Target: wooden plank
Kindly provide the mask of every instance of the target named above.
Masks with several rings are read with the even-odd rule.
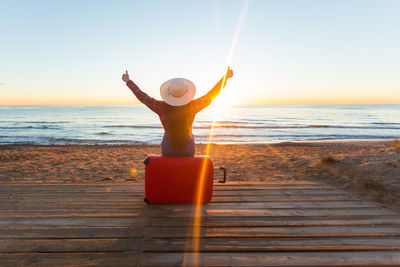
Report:
[[[141,225],[136,226],[132,225],[127,227],[106,227],[102,226],[96,227],[85,227],[81,226],[67,227],[28,227],[22,228],[18,227],[0,228],[0,238],[60,238],[119,238],[138,237],[142,236],[144,231],[145,235],[152,237],[175,238],[192,237],[195,230],[193,227],[144,227]],[[261,237],[265,235],[269,237],[292,236],[294,235],[299,236],[359,236],[396,236],[400,235],[400,226],[359,226],[355,227],[351,226],[316,226],[312,227],[306,226],[300,226],[258,227],[218,227],[203,225],[199,229],[204,237]]]
[[[313,217],[320,216],[320,217],[343,218],[349,219],[356,218],[371,218],[378,218],[382,216],[394,215],[389,211],[383,210],[377,214],[368,213],[368,210],[358,210],[350,211],[346,208],[342,212],[327,210],[320,211],[311,209],[302,211],[297,210],[289,211],[286,209],[281,210],[275,209],[277,210],[266,210],[253,212],[252,210],[242,210],[230,211],[226,210],[226,212],[218,211],[214,213],[212,210],[207,211],[209,217],[234,217],[238,218],[243,217],[257,217],[265,219],[274,219],[273,217],[279,218],[298,217],[295,219],[302,219],[308,217]],[[132,212],[115,212],[117,213],[107,212],[93,213],[89,212],[73,213],[72,212],[67,214],[56,214],[58,213],[50,214],[40,214],[8,215],[0,217],[0,220],[11,220],[19,218],[31,219],[32,218],[50,218],[87,217],[125,217],[134,218],[142,215],[139,211],[138,213]],[[152,218],[169,218],[173,216],[177,218],[190,218],[194,216],[193,214],[189,214],[185,212],[152,211],[150,214]],[[200,216],[206,216],[204,213]]]
[[[46,211],[69,210],[79,210],[84,211],[82,210],[90,211],[95,210],[99,211],[100,210],[104,211],[111,210],[120,210],[120,211],[141,209],[145,208],[146,204],[144,201],[137,203],[130,203],[126,204],[122,203],[98,203],[100,204],[94,203],[51,203],[53,204],[45,203],[39,205],[35,203],[22,203],[20,204],[16,203],[12,203],[5,205],[0,206],[0,213],[8,211],[10,212],[15,211]]]
[[[217,190],[261,190],[274,189],[272,188],[279,189],[312,189],[316,189],[320,190],[325,189],[327,190],[332,189],[337,189],[337,188],[327,185],[320,185],[322,184],[314,185],[298,185],[292,184],[280,185],[272,186],[267,184],[253,185],[243,185],[237,184],[239,185],[221,184],[214,184],[214,189]]]
[[[353,195],[323,195],[325,196],[308,195],[296,196],[298,195],[272,196],[266,196],[264,195],[262,196],[213,196],[212,201],[216,203],[223,202],[239,203],[244,202],[252,202],[285,201],[310,201],[314,202],[333,201],[342,201],[347,200],[351,201],[360,200],[360,198]]]
[[[19,193],[30,192],[55,192],[76,193],[105,192],[115,193],[122,192],[139,192],[144,191],[144,185],[134,184],[136,185],[125,184],[121,185],[110,184],[106,185],[96,184],[91,185],[79,184],[74,185],[66,183],[67,184],[59,184],[55,185],[49,184],[44,184],[40,185],[30,184],[25,185],[19,184],[11,186],[4,185],[0,186],[0,194],[3,194],[11,192]],[[275,184],[270,184],[248,185],[243,184],[233,185],[228,183],[226,184],[218,184],[214,184],[214,191],[241,191],[245,190],[249,191],[270,190],[322,190],[339,190],[329,185],[317,184],[291,184],[287,183]]]
[[[212,203],[204,204],[203,207],[209,209],[217,209],[215,208],[226,209],[236,208],[240,209],[244,208],[249,209],[258,209],[263,208],[267,209],[286,208],[290,209],[297,208],[322,208],[326,209],[333,208],[375,208],[380,207],[377,203],[369,201],[333,201],[331,202],[256,202],[234,203]],[[36,203],[12,203],[0,206],[0,211],[3,210],[13,211],[17,210],[21,211],[26,210],[62,210],[90,210],[94,209],[101,210],[106,210],[110,209],[117,210],[129,210],[133,208],[143,208],[148,205],[142,201],[139,203],[103,203],[99,204],[93,203],[42,203],[39,205]],[[165,205],[165,206],[178,208],[176,207],[185,206],[181,204],[179,205]],[[152,205],[148,207],[152,209],[157,209],[158,205]]]
[[[98,184],[89,185],[81,184],[67,184],[69,183],[61,184],[42,184],[38,185],[33,183],[25,185],[21,184],[9,185],[0,185],[0,195],[6,194],[12,192],[16,193],[21,192],[46,192],[53,191],[62,192],[79,193],[102,192],[139,192],[144,191],[144,185],[137,184],[133,185],[125,184],[127,185],[110,184],[106,185]],[[244,185],[221,184],[215,183],[214,186],[214,191],[236,191],[249,190],[253,191],[264,190],[286,190],[290,189],[307,190],[338,190],[330,185],[320,184],[292,184],[288,183],[274,184]]]
[[[228,217],[239,216],[256,216],[263,217],[286,216],[336,216],[345,216],[352,215],[350,216],[361,215],[369,216],[392,215],[397,215],[394,212],[384,209],[379,208],[357,209],[331,208],[333,209],[203,209],[199,215],[200,216]],[[168,209],[167,206],[164,210],[161,206],[159,209],[152,209],[147,212],[150,217],[194,217],[194,208],[190,208],[178,207],[174,209]]]
[[[130,192],[120,192],[122,193],[116,192],[88,192],[90,193],[82,192],[43,192],[37,191],[35,192],[11,192],[6,194],[0,195],[0,201],[12,198],[30,198],[34,199],[39,198],[49,199],[61,197],[70,198],[74,198],[78,199],[82,196],[89,198],[112,198],[125,197],[123,198],[130,197],[144,197],[144,191]],[[234,196],[239,194],[230,194]],[[290,192],[287,193],[290,194]]]
[[[213,192],[213,196],[252,196],[273,195],[336,195],[347,194],[343,190],[333,189],[264,189],[260,190],[216,190]]]
[[[200,240],[196,239],[189,239],[183,238],[179,239],[161,238],[145,238],[143,242],[143,247],[142,251],[147,252],[262,252],[285,251],[334,251],[377,250],[400,250],[400,238],[396,237],[385,237],[381,238],[377,237],[361,237],[345,238],[341,237],[329,238],[321,238],[316,237],[312,238],[205,238]]]
[[[400,226],[400,216],[384,216],[380,217],[362,216],[364,217],[356,216],[350,216],[345,218],[333,216],[325,217],[311,216],[309,217],[275,217],[266,219],[262,217],[208,217],[200,218],[199,225],[206,227],[250,227],[293,226],[350,226],[354,227],[361,226],[372,226],[391,225]],[[153,227],[191,227],[195,224],[193,218],[151,218],[146,225]]]
[[[15,181],[8,181],[6,182],[0,182],[0,187],[9,186],[56,186],[79,186],[77,187],[86,186],[132,186],[144,186],[144,182],[116,182],[112,181],[106,182],[78,182],[80,183],[72,182],[53,182],[31,181],[27,182]],[[281,180],[269,179],[271,180],[259,181],[228,181],[224,184],[218,183],[213,184],[217,186],[231,185],[242,186],[272,185],[291,184],[319,185],[326,185],[320,181],[300,180],[302,179],[294,180],[287,179]]]
[[[75,193],[65,192],[36,192],[30,193],[22,192],[20,193],[9,193],[6,195],[0,195],[0,201],[11,198],[16,199],[26,198],[33,199],[37,199],[70,198],[79,199],[82,195],[86,198],[97,198],[101,199],[118,198],[144,197],[144,192],[137,192],[121,193],[115,192],[85,193],[79,192]],[[244,196],[311,196],[321,197],[328,196],[347,195],[343,191],[337,190],[296,190],[289,189],[287,190],[266,190],[226,191],[213,191],[213,197],[220,197],[229,196],[233,197]]]
[[[110,253],[95,252],[97,253],[0,253],[0,266],[31,266],[35,267],[50,266],[122,266],[120,267],[129,266],[137,266],[138,252]]]
[[[0,212],[9,211],[13,211],[36,210],[34,211],[47,210],[49,211],[54,210],[111,210],[128,210],[145,208],[147,204],[143,201],[139,202],[131,203],[68,203],[41,203],[40,205],[36,203],[10,203],[6,205],[0,205]],[[367,207],[368,203],[364,203],[364,207]]]
[[[180,266],[183,264],[186,266],[196,266],[200,265],[207,266],[304,266],[395,266],[400,266],[400,252],[396,251],[391,252],[383,251],[377,251],[373,253],[369,252],[333,252],[329,253],[321,252],[303,252],[281,253],[189,253],[141,253],[138,264],[140,266]]]
[[[175,238],[194,237],[194,232],[197,228],[191,227],[151,227],[139,225],[132,225],[125,227],[119,227],[113,226],[109,227],[99,226],[85,227],[81,226],[47,227],[29,227],[22,228],[18,227],[0,228],[0,239],[8,239],[12,238],[16,239],[55,238],[129,238],[145,236],[150,237]],[[293,226],[263,227],[218,227],[202,225],[199,229],[203,237],[263,237],[264,235],[268,237],[285,237],[316,236],[400,236],[400,226],[359,226],[355,227],[351,226],[316,226],[312,227],[306,226]]]
[[[42,186],[20,187],[15,186],[13,187],[4,187],[0,188],[0,195],[7,193],[33,193],[37,192],[46,193],[52,192],[77,193],[119,193],[140,192],[144,192],[144,186],[127,187],[94,187],[96,186],[88,187],[81,186],[83,187],[49,186]],[[280,185],[274,185],[252,186],[247,186],[246,189],[236,186],[214,186],[214,191],[218,192],[221,191],[248,191],[279,190],[339,190],[338,188],[334,188],[329,186],[305,185],[297,185],[284,184]]]
[[[274,184],[278,185],[283,184],[300,184],[317,185],[324,184],[322,185],[326,184],[320,181],[316,181],[297,179],[283,179],[285,180],[279,179],[269,179],[261,181],[238,181],[230,180],[228,179],[226,183],[215,183],[214,185],[218,186],[229,185],[240,185],[238,186],[247,185],[245,186],[252,185],[267,185]]]
[[[374,203],[371,204],[365,203],[364,206],[362,202],[358,203],[355,201],[345,201],[343,202],[319,202],[318,204],[311,202],[256,202],[234,203],[212,203],[204,204],[200,206],[194,205],[176,205],[170,204],[154,205],[150,205],[146,208],[150,210],[158,211],[184,211],[189,212],[200,209],[203,211],[228,210],[228,211],[235,210],[269,210],[282,209],[293,210],[291,209],[300,210],[311,210],[315,209],[319,210],[323,209],[330,210],[336,210],[341,211],[347,209],[369,209],[374,211],[377,210],[383,210],[385,209]]]
[[[80,238],[80,239],[53,239],[1,239],[0,246],[0,253],[25,253],[29,252],[46,253],[62,252],[66,253],[71,252],[129,252],[141,250],[142,242],[142,238],[129,238],[117,239],[113,238],[103,239],[99,238],[93,239]]]
[[[318,195],[310,194],[312,195],[304,194],[299,195],[293,194],[280,194],[276,195],[270,195],[250,196],[242,195],[232,196],[213,196],[211,202],[233,202],[242,201],[246,202],[283,201],[302,201],[301,199],[305,199],[304,201],[322,201],[326,198],[326,201],[335,201],[348,200],[352,201],[361,200],[355,196],[352,196],[344,194],[332,194]],[[119,195],[111,196],[88,196],[84,195],[78,196],[56,196],[58,195],[50,196],[15,196],[4,198],[0,201],[3,203],[8,202],[12,203],[21,202],[25,203],[34,202],[61,202],[66,201],[75,203],[76,201],[85,202],[94,202],[98,201],[100,202],[111,201],[115,202],[130,201],[142,201],[144,197],[144,193],[140,195],[129,195],[123,196]]]
[[[62,198],[54,196],[55,197],[44,197],[40,196],[34,197],[22,197],[16,198],[14,197],[10,199],[6,200],[0,200],[5,204],[7,204],[3,202],[16,203],[39,203],[43,202],[52,203],[62,203],[69,202],[73,203],[80,202],[105,203],[111,202],[114,203],[123,203],[131,201],[133,203],[143,202],[144,195],[140,196],[136,196],[116,197],[115,196],[109,197],[97,197],[95,196],[91,197],[87,197],[83,195],[79,197],[64,197]]]
[[[400,225],[400,216],[382,216],[378,217],[364,216],[349,216],[343,217],[331,216],[327,217],[311,216],[309,217],[274,217],[266,219],[263,217],[205,217],[201,218],[200,222],[202,226],[228,227],[228,226],[239,227],[279,226],[321,226],[325,225],[336,226],[346,225],[351,226],[357,226],[364,225],[368,226],[391,225]],[[16,228],[38,227],[45,226],[86,226],[91,227],[112,226],[121,227],[145,225],[156,227],[163,227],[170,226],[174,227],[181,226],[192,226],[194,222],[192,218],[153,218],[149,219],[142,217],[78,217],[66,217],[62,218],[58,217],[30,218],[10,218],[0,220],[0,227],[9,229]]]
[[[52,190],[44,191],[35,191],[31,192],[21,191],[11,191],[6,194],[0,194],[0,199],[5,198],[10,198],[10,196],[15,198],[26,197],[42,197],[46,198],[57,197],[78,197],[83,195],[83,193],[85,197],[119,197],[140,196],[144,194],[143,190],[139,191],[123,192],[85,192],[75,191],[71,192],[65,191],[50,191]],[[341,195],[346,194],[343,190],[323,189],[263,189],[261,190],[214,190],[213,196],[251,196],[274,195]]]
[[[262,202],[275,201],[273,202],[283,201],[287,202],[294,201],[311,201],[315,202],[330,201],[343,201],[347,200],[350,201],[361,200],[355,196],[345,195],[325,195],[321,196],[311,195],[303,195],[299,196],[295,195],[278,195],[276,196],[214,196],[211,201],[215,203],[226,202],[230,202],[234,203],[243,202]],[[52,197],[44,197],[40,196],[34,197],[22,197],[3,200],[3,204],[10,203],[38,203],[42,202],[53,203],[62,203],[69,202],[74,203],[78,202],[103,203],[105,202],[114,203],[136,202],[137,203],[143,201],[144,195],[140,196],[124,196],[98,197],[94,196],[90,197],[83,195],[79,197],[65,197],[61,198],[56,196]]]
[[[225,184],[217,183],[214,185],[221,186],[222,186],[226,184],[231,185],[251,185],[278,184],[311,184],[309,185],[314,184],[318,185],[320,184],[324,184],[324,183],[320,181],[316,181],[297,179],[283,179],[285,180],[279,179],[266,179],[268,180],[260,181],[238,181],[228,180]]]
[[[47,211],[51,212],[62,211],[126,211],[135,211],[143,209],[160,210],[182,210],[191,211],[198,208],[194,205],[173,205],[169,204],[163,205],[152,205],[148,206],[143,202],[139,203],[128,204],[114,203],[110,203],[106,205],[89,203],[56,203],[50,204],[46,203],[41,205],[29,203],[23,203],[21,204],[13,203],[0,207],[0,214],[13,214],[13,212],[38,212]],[[329,209],[333,210],[338,209],[378,209],[382,207],[372,202],[340,201],[322,202],[317,203],[309,202],[257,202],[235,203],[211,203],[202,205],[201,210],[211,210],[230,209],[235,208],[236,210],[249,209]]]
[[[9,218],[0,220],[0,228],[24,228],[28,227],[49,226],[55,226],[59,227],[68,226],[92,226],[99,227],[103,226],[107,227],[108,226],[125,227],[134,225],[138,226],[144,224],[147,219],[143,217],[114,217],[116,216],[104,217],[99,216],[97,217],[81,217],[78,216],[74,217],[66,217],[62,218],[58,217],[31,218]]]
[[[143,200],[144,194],[140,194],[120,195],[117,194],[113,195],[75,195],[65,195],[61,194],[59,195],[55,194],[53,195],[12,195],[11,201],[19,201],[28,200],[32,202],[36,202],[40,203],[42,201],[53,201],[57,200],[62,201],[74,201],[78,200],[82,201],[91,200],[102,200],[100,201],[117,200],[121,201],[130,200]],[[8,196],[6,197],[0,198],[2,202],[11,198]]]
[[[65,187],[133,187],[143,187],[145,183],[133,182],[115,182],[111,181],[107,183],[99,182],[81,182],[77,183],[71,182],[51,182],[31,181],[27,182],[13,181],[0,183],[1,188],[2,187],[8,187],[6,186],[15,187],[21,187],[25,186],[28,187],[41,186],[54,187],[58,186]]]
[[[140,204],[141,205],[145,203],[143,199],[144,199],[144,197],[140,197],[135,200],[121,201],[116,200],[114,201],[108,201],[98,200],[94,199],[93,201],[81,201],[81,199],[77,199],[68,201],[53,201],[45,200],[47,201],[43,204],[50,205],[73,205],[75,204],[82,205],[90,204],[95,205],[113,205],[111,204],[119,205],[117,204],[124,205],[136,205]],[[38,206],[38,202],[36,201],[31,201],[28,199],[10,199],[0,204],[3,210],[9,206],[16,205],[31,205]]]
[[[369,215],[373,214],[374,216],[385,215],[397,215],[394,212],[380,208],[355,208],[351,209],[347,208],[317,208],[313,209],[307,208],[292,208],[260,209],[256,208],[250,209],[245,208],[229,209],[220,209],[217,207],[199,207],[201,217],[202,216],[256,216],[327,216],[334,215],[338,216],[355,215]],[[155,208],[148,209],[142,208],[135,208],[123,210],[115,210],[111,209],[105,210],[99,210],[95,209],[91,210],[44,210],[3,211],[5,210],[0,211],[0,218],[21,217],[39,217],[44,216],[48,217],[55,216],[118,216],[139,216],[145,212],[151,217],[191,217],[195,215],[196,207],[190,207],[184,206],[180,207],[162,206],[160,205]]]
[[[375,226],[359,226],[355,227],[347,226],[316,226],[312,227],[298,226],[299,227],[292,226],[288,227],[200,227],[198,231],[200,237],[204,238],[219,237],[239,237],[243,238],[278,237],[348,237],[363,236],[367,237],[380,236],[400,236],[400,227],[388,226],[383,226],[379,227]],[[196,229],[192,227],[146,227],[144,233],[144,237],[165,238],[181,238],[196,237]]]
[[[214,203],[212,202],[205,205],[208,208],[234,208],[232,207],[239,208],[350,208],[357,207],[361,208],[366,207],[364,208],[380,207],[380,205],[375,202],[369,201],[342,201],[320,202],[303,202],[299,201],[287,202],[289,201],[281,202],[274,202],[259,202],[237,203]],[[153,208],[153,206],[150,207]]]
[[[66,216],[68,215],[75,216],[79,215],[84,216],[91,216],[100,214],[119,215],[123,214],[126,216],[138,216],[145,209],[140,207],[138,208],[133,207],[130,209],[119,210],[109,209],[101,210],[97,209],[87,210],[79,210],[75,209],[69,210],[62,209],[58,210],[20,210],[14,211],[0,210],[0,218],[14,217],[18,217],[22,216],[25,217],[32,216],[32,217],[44,215],[47,216],[56,216],[61,215]]]
[[[142,226],[136,226],[132,225],[128,227],[61,227],[39,228],[31,228],[17,229],[13,228],[9,229],[0,229],[0,239],[9,239],[13,238],[16,239],[21,238],[25,239],[46,238],[131,238],[144,236],[143,235],[144,230]]]
[[[0,193],[9,192],[20,192],[25,191],[29,192],[34,191],[48,191],[53,190],[53,191],[76,192],[123,192],[143,190],[145,185],[127,185],[123,186],[110,184],[111,185],[94,185],[88,186],[84,184],[79,186],[67,184],[52,185],[48,184],[38,185],[32,184],[29,186],[18,184],[10,186],[6,185],[0,186]],[[214,189],[218,191],[223,190],[262,190],[285,189],[293,189],[326,190],[332,189],[333,190],[337,188],[324,184],[297,184],[285,183],[277,184],[241,185],[233,185],[228,183],[224,184],[214,183]]]
[[[52,192],[59,193],[72,193],[70,194],[77,193],[75,194],[84,193],[128,193],[143,192],[145,187],[137,187],[133,188],[125,187],[127,188],[99,187],[85,187],[87,188],[73,187],[75,188],[51,187],[33,186],[27,188],[23,187],[1,188],[0,195],[11,193],[20,194],[26,193],[30,194],[39,192],[40,193],[54,193]]]
[[[26,219],[37,218],[52,218],[56,217],[60,218],[77,217],[129,217],[133,218],[142,215],[139,213],[125,213],[127,212],[121,213],[113,213],[105,212],[103,213],[79,213],[59,214],[52,214],[28,215],[24,215],[4,216],[0,216],[0,220],[6,219],[22,218]]]

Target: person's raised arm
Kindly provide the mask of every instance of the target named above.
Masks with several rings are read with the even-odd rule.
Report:
[[[195,100],[194,101],[194,105],[196,109],[196,113],[208,106],[212,101],[220,92],[223,87],[225,87],[226,83],[229,78],[233,77],[233,72],[228,66],[228,69],[226,73],[208,93],[201,97]]]
[[[135,95],[139,101],[140,101],[153,111],[159,115],[160,115],[162,110],[164,107],[164,102],[156,100],[157,99],[152,98],[142,91],[130,78],[127,70],[125,71],[127,72],[122,75],[122,79]]]

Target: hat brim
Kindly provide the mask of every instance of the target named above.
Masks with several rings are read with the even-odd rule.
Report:
[[[182,78],[177,78],[166,81],[162,84],[160,88],[160,94],[163,100],[168,104],[174,106],[180,106],[188,104],[194,97],[196,90],[194,83],[189,80]],[[169,93],[168,89],[172,84],[173,80],[176,80],[174,79],[178,79],[182,81],[187,90],[186,91],[183,95],[179,97],[175,97],[170,94]]]

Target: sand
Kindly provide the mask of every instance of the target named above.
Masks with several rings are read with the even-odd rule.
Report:
[[[369,142],[320,142],[300,143],[211,145],[210,154],[216,166],[227,167],[229,181],[291,180],[296,179],[321,180],[325,182],[350,191],[367,199],[372,199],[382,203],[393,210],[400,210],[400,146],[396,146],[389,141],[379,141]],[[19,145],[1,145],[0,150],[0,182],[17,181],[36,182],[116,182],[133,181],[144,182],[144,166],[143,161],[147,154],[160,154],[160,145],[75,145],[53,146]],[[201,155],[205,152],[205,145],[198,145],[196,154]],[[329,155],[326,162],[320,161],[325,155]]]

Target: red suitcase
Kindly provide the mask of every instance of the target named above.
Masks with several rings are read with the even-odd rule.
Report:
[[[198,203],[196,202],[206,203],[211,201],[213,190],[213,173],[214,169],[212,160],[208,157],[181,157],[161,156],[149,155],[145,161],[145,201],[151,203]]]

